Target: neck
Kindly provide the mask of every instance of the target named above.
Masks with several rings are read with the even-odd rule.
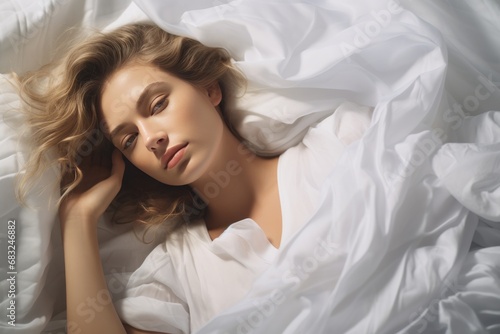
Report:
[[[203,177],[190,185],[198,195],[202,198],[206,205],[205,220],[208,229],[224,229],[232,223],[249,217],[253,208],[258,202],[262,194],[266,194],[267,190],[276,186],[277,158],[270,159],[259,157],[250,151],[236,138],[228,132],[223,139],[224,144],[215,162]]]

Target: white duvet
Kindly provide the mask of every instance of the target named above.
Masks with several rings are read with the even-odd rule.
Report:
[[[49,59],[59,31],[71,25],[96,25],[103,28],[148,17],[168,31],[197,38],[206,44],[226,47],[250,80],[249,90],[234,112],[234,121],[244,136],[264,153],[280,152],[299,141],[310,124],[330,113],[346,100],[375,108],[371,124],[361,139],[348,147],[322,190],[321,206],[312,219],[281,249],[273,266],[256,281],[247,297],[208,323],[199,333],[500,333],[500,111],[500,39],[500,6],[494,1],[469,2],[351,1],[192,1],[188,2],[160,1],[115,2],[52,0],[39,7],[20,1],[1,2],[0,10],[6,14],[0,30],[0,71],[33,69]],[[7,239],[7,220],[17,219],[17,310],[16,327],[9,326],[7,317],[0,318],[0,332],[39,333],[63,333],[64,303],[61,250],[53,200],[58,196],[53,186],[56,170],[46,174],[39,184],[47,193],[31,197],[38,210],[21,209],[13,197],[13,177],[20,170],[27,148],[15,147],[21,136],[9,124],[22,124],[22,119],[14,116],[4,120],[19,101],[3,77],[1,84],[2,142],[0,160],[2,248]],[[126,289],[126,277],[136,268],[154,245],[141,245],[125,227],[115,228],[103,221],[100,230],[103,264],[117,295]],[[3,278],[0,308],[6,310],[8,284]],[[356,129],[356,124],[345,123],[343,129]]]

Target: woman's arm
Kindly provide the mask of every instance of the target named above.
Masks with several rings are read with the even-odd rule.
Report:
[[[64,222],[63,237],[66,282],[68,333],[94,333],[125,334],[126,332],[116,312],[110,296],[104,276],[99,254],[97,236],[96,221],[82,217],[77,219],[70,218]]]
[[[82,182],[63,200],[59,209],[59,215],[63,240],[66,282],[68,333],[93,334],[101,333],[110,334],[125,334],[126,330],[115,310],[104,276],[99,254],[97,234],[97,222],[118,192],[120,188],[124,170],[124,164],[119,151],[114,151],[112,158],[112,168],[94,164],[87,158],[80,167],[83,172]]]

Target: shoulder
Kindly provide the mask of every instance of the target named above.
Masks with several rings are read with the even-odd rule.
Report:
[[[114,301],[116,311],[126,325],[127,333],[139,334],[144,333],[153,333],[160,328],[164,329],[168,333],[188,333],[190,325],[190,314],[185,291],[181,281],[180,281],[166,241],[155,247],[146,258],[140,267],[130,275],[124,290]],[[137,329],[142,327],[152,330],[152,332]],[[144,323],[144,319],[148,319],[148,323]]]

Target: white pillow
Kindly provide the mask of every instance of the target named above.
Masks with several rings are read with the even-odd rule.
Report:
[[[64,333],[65,321],[55,321],[46,327],[53,315],[60,314],[57,318],[64,319],[65,302],[64,271],[61,240],[56,205],[59,196],[57,168],[47,169],[30,193],[26,201],[31,207],[23,207],[17,201],[15,195],[16,177],[22,170],[29,153],[30,142],[22,136],[24,121],[23,115],[19,113],[20,99],[14,88],[9,82],[10,75],[0,74],[0,243],[7,246],[9,221],[15,221],[16,229],[15,250],[16,261],[14,269],[9,271],[7,255],[1,257],[0,264],[3,273],[15,271],[16,291],[15,299],[2,292],[0,305],[5,311],[12,300],[16,302],[15,333],[41,333],[44,329],[51,333]],[[61,33],[71,27],[85,27],[108,28],[147,18],[131,1],[90,1],[70,0],[42,1],[18,0],[0,2],[0,14],[2,18],[0,25],[0,73],[22,72],[38,68],[52,59]],[[125,275],[136,267],[154,245],[142,245],[128,226],[112,228],[101,219],[99,234],[103,258],[109,260],[104,262],[105,271],[111,279]],[[117,260],[114,256],[125,243],[130,251],[137,253],[136,260]],[[0,322],[0,332],[9,331],[14,327],[8,324],[9,318],[1,317]],[[9,282],[3,279],[0,283],[1,291],[9,292]]]
[[[58,171],[53,168],[46,170],[27,197],[27,204],[31,207],[23,207],[18,203],[14,194],[18,173],[22,171],[23,165],[27,158],[30,142],[23,136],[24,126],[24,116],[19,112],[20,100],[14,88],[10,83],[8,76],[0,75],[0,131],[1,135],[0,142],[0,243],[7,246],[7,240],[13,240],[11,250],[15,251],[15,263],[12,268],[6,263],[7,257],[3,255],[1,266],[8,272],[16,272],[8,275],[15,277],[16,286],[15,297],[9,298],[7,294],[2,294],[0,307],[5,310],[13,300],[16,306],[16,329],[21,330],[26,326],[26,333],[31,333],[44,327],[46,319],[51,317],[52,310],[55,301],[54,290],[49,291],[44,285],[46,279],[48,266],[53,258],[53,252],[59,241],[53,235],[57,215],[56,202],[59,196],[57,184]],[[9,238],[9,225],[14,225],[15,221],[15,239]],[[9,291],[7,281],[1,280],[2,291]],[[0,324],[7,326],[4,322],[12,320],[2,317]]]

